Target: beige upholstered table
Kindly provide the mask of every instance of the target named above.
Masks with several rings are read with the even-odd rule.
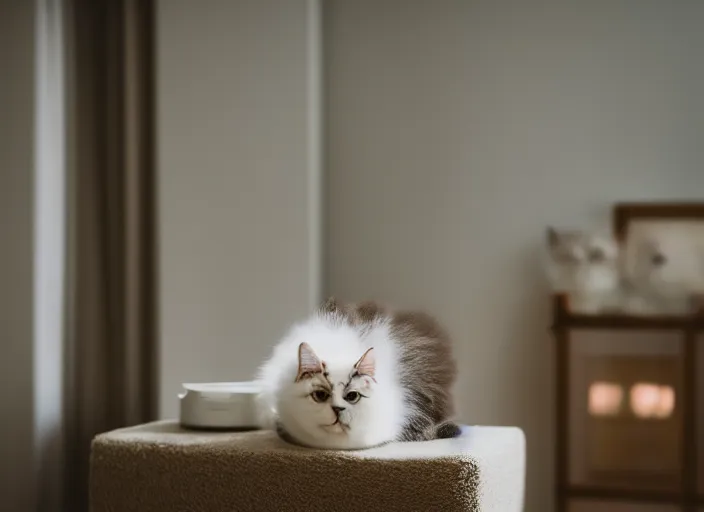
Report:
[[[361,512],[384,511],[479,511],[518,512],[523,509],[525,466],[525,441],[521,430],[509,427],[464,427],[462,436],[455,439],[416,443],[395,443],[363,451],[345,452],[304,449],[284,442],[271,432],[202,432],[181,429],[176,422],[157,422],[102,434],[94,440],[91,464],[91,512],[169,512],[348,511]]]

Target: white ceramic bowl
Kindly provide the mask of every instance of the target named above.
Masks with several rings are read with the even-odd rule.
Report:
[[[257,429],[255,398],[260,389],[255,382],[247,381],[243,382],[195,383],[183,384],[184,392],[179,395],[180,403],[180,422],[182,426],[189,428],[247,430]]]

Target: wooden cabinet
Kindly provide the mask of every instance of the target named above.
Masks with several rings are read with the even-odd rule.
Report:
[[[559,511],[647,512],[704,509],[704,453],[697,439],[704,415],[699,405],[704,394],[697,392],[704,380],[704,350],[699,350],[700,342],[704,342],[704,314],[698,310],[683,316],[580,315],[570,311],[568,297],[557,294],[553,299],[553,329],[555,342],[557,403],[556,412],[556,494]]]

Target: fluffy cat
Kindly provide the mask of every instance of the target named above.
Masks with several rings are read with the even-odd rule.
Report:
[[[423,313],[390,311],[373,302],[343,305],[330,298],[314,315],[293,327],[275,347],[271,355],[260,368],[257,380],[263,389],[258,401],[261,427],[277,430],[286,440],[308,447],[331,449],[361,449],[393,441],[417,441],[456,436],[460,430],[450,419],[454,412],[451,389],[455,381],[457,372],[448,335],[432,317]]]
[[[577,311],[588,313],[597,313],[618,310],[621,304],[620,252],[618,242],[612,237],[580,230],[558,230],[549,226],[547,230],[547,271],[553,291],[569,294],[571,307]]]

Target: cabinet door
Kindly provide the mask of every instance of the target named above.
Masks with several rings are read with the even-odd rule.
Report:
[[[682,334],[675,332],[638,332],[581,331],[572,333],[569,357],[570,370],[568,419],[569,481],[572,485],[597,488],[617,488],[650,491],[679,492],[681,488],[681,447],[683,415],[680,395],[682,382]]]

